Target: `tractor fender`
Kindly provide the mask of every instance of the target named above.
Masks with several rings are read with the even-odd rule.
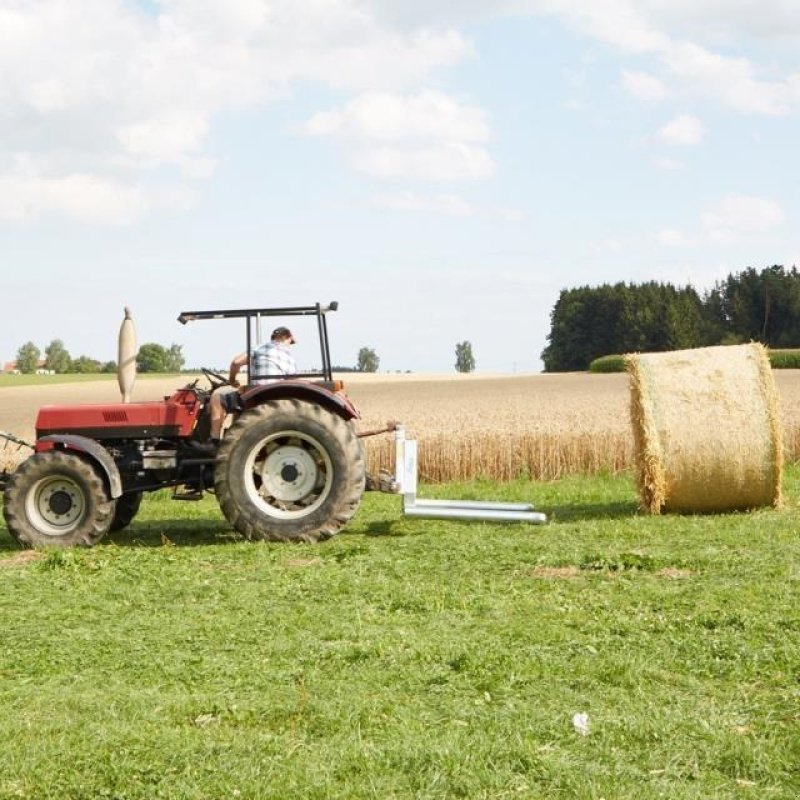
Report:
[[[42,437],[37,440],[35,450],[39,452],[55,449],[63,449],[75,451],[85,454],[100,467],[107,479],[112,500],[120,497],[123,493],[122,482],[118,467],[112,457],[104,447],[94,440],[83,436],[71,434],[54,434]]]
[[[294,398],[303,400],[320,405],[335,413],[347,421],[360,418],[359,412],[346,395],[332,390],[323,386],[305,381],[299,381],[287,380],[251,387],[242,393],[242,402],[245,409],[252,408],[273,399]]]

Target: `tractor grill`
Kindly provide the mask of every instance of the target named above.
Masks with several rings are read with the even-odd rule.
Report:
[[[126,411],[122,410],[110,410],[103,412],[103,418],[105,422],[112,423],[124,423],[128,421],[128,416]]]

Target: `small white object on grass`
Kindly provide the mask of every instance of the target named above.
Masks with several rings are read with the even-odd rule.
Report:
[[[574,713],[572,719],[572,723],[575,730],[582,736],[587,736],[590,731],[590,726],[589,715],[584,712]]]

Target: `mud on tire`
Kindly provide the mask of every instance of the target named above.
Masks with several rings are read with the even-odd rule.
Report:
[[[9,478],[4,495],[4,517],[11,535],[24,547],[56,547],[93,546],[108,532],[114,514],[115,506],[101,477],[91,464],[75,454],[52,450],[34,455],[24,461]]]
[[[318,405],[297,399],[277,399],[243,413],[226,434],[218,453],[215,468],[215,490],[223,513],[232,526],[246,538],[276,541],[314,542],[330,538],[355,515],[364,491],[365,473],[363,449],[351,424],[334,413]]]

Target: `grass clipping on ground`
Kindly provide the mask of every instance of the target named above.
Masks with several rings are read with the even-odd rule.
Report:
[[[626,357],[631,389],[631,414],[634,434],[637,480],[642,507],[654,515],[663,511],[706,512],[738,510],[780,504],[783,455],[777,392],[764,346],[754,343],[748,345],[715,347],[650,354],[633,354]]]

